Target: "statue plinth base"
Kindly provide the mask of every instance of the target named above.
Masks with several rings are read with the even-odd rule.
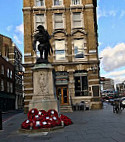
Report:
[[[48,111],[50,109],[56,109],[54,110],[58,111],[57,100],[55,95],[54,97],[54,87],[53,76],[53,72],[52,74],[53,68],[52,66],[49,62],[48,64],[44,63],[42,64],[36,64],[33,69],[33,80],[34,94],[31,101],[30,100],[29,106],[29,110],[33,108],[37,108],[39,110],[43,109],[44,110]]]

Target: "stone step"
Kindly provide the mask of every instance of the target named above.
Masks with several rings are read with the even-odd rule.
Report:
[[[64,106],[60,106],[60,112],[73,112],[72,107],[68,105],[62,105]]]

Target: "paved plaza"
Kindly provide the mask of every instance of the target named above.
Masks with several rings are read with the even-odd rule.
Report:
[[[73,124],[62,129],[51,132],[42,132],[34,134],[25,134],[19,133],[18,129],[20,128],[20,124],[27,118],[26,114],[21,113],[13,115],[12,117],[7,120],[3,122],[3,129],[0,133],[0,142],[125,142],[125,110],[118,114],[112,112],[112,106],[108,104],[105,103],[103,109],[101,110],[78,111],[71,113],[64,113],[70,118],[71,118],[74,124]]]

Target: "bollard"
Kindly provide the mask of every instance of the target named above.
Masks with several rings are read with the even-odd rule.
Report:
[[[2,111],[0,109],[0,130],[2,130]]]

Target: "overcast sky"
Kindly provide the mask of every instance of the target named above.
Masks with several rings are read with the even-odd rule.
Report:
[[[99,49],[98,47],[100,57],[104,57],[101,60],[101,76],[109,77],[115,80],[116,83],[125,80],[125,0],[98,0],[98,9],[97,7],[98,15],[97,14],[98,22],[98,35]],[[23,4],[23,0],[7,0],[7,2],[4,0],[0,0],[0,20],[1,18],[0,25],[0,33],[9,37],[13,39],[13,40],[22,52],[23,53],[24,52],[23,45],[23,14],[22,10]]]

